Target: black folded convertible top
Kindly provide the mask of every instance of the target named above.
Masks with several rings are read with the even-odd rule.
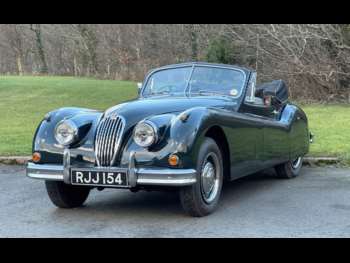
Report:
[[[264,83],[258,86],[256,90],[256,94],[257,96],[263,92],[265,96],[266,95],[270,95],[275,97],[279,102],[279,103],[284,104],[287,102],[288,98],[288,90],[286,84],[283,80],[274,80],[274,81],[266,83]]]

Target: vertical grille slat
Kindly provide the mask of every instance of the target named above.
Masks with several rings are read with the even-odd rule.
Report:
[[[99,155],[98,157],[99,151],[99,146],[100,136],[99,136],[101,128],[101,126],[100,124],[96,130],[95,145],[95,151],[96,159],[98,166],[100,166],[99,159]]]
[[[115,140],[114,150],[113,159],[115,159],[116,158],[117,150],[119,147],[119,145],[121,141],[119,140]],[[117,138],[121,137],[122,133],[121,135],[122,130],[121,128],[120,130],[119,126],[116,132],[116,136]],[[122,123],[119,124],[122,125]]]
[[[95,144],[95,153],[97,165],[104,167],[112,166],[115,161],[121,142],[122,137],[124,132],[125,125],[125,121],[123,117],[119,116],[109,116],[100,121],[98,128],[96,129]]]
[[[108,137],[106,145],[106,150],[108,162],[111,162],[113,157],[113,153],[112,150],[115,143],[115,141],[114,137],[116,125],[118,124],[119,120],[116,121],[111,123],[109,130],[110,131],[108,135],[106,136]]]
[[[108,123],[108,119],[105,119],[102,124],[100,138],[101,136],[100,143],[100,148],[99,153],[101,166],[105,166],[104,163],[105,163],[104,154],[103,156],[104,150],[104,143],[106,136],[107,129]]]
[[[107,150],[108,146],[108,140],[110,136],[111,132],[111,127],[113,123],[111,120],[112,119],[107,119],[107,123],[105,129],[106,131],[104,137],[103,144],[102,149],[103,147],[103,151],[102,155],[103,157],[102,159],[104,164],[108,164],[109,162],[108,154]]]

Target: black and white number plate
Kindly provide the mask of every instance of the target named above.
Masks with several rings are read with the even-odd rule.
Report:
[[[113,187],[119,187],[123,188],[128,187],[128,176],[127,169],[105,169],[107,170],[99,169],[95,169],[71,168],[71,183],[74,185],[88,185],[92,186]]]

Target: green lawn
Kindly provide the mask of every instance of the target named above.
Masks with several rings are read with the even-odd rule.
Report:
[[[136,97],[137,91],[136,83],[127,81],[98,80],[86,78],[62,77],[32,77],[0,76],[0,156],[15,155],[31,155],[31,150],[32,138],[38,124],[46,113],[57,108],[69,106],[84,107],[103,110],[122,101]]]
[[[30,77],[0,76],[0,156],[9,155],[29,155],[31,152],[31,146],[33,134],[39,122],[47,112],[60,107],[71,106],[84,107],[103,110],[120,102],[134,98],[137,92],[136,83],[127,81],[98,80],[86,78],[62,77]],[[308,116],[310,128],[315,135],[315,141],[312,145],[310,155],[315,156],[339,156],[349,163],[350,157],[350,106],[344,105],[302,105]]]
[[[309,155],[316,156],[330,156],[341,157],[346,162],[350,164],[350,104],[342,104],[338,105],[306,105],[302,106],[308,117],[310,130],[315,134],[314,142],[311,146],[311,150]]]

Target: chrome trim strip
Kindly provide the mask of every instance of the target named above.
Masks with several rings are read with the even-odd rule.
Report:
[[[101,156],[101,160],[102,166],[105,166],[106,161],[107,163],[105,151],[106,149],[105,145],[106,145],[107,136],[109,129],[110,123],[111,123],[109,118],[106,118],[104,124],[103,128],[103,132],[101,142],[101,150],[100,154]]]
[[[63,172],[65,171],[64,170],[63,166],[59,165],[53,165],[35,164],[30,162],[27,164],[26,171],[26,175],[31,178],[38,179],[52,180],[63,181],[64,177]]]
[[[114,154],[113,150],[115,146],[116,136],[116,131],[119,125],[119,118],[115,121],[111,121],[110,131],[107,136],[107,146],[106,144],[107,159],[110,164]]]
[[[70,182],[70,174],[71,158],[71,154],[69,149],[67,148],[64,149],[63,158],[63,179],[65,183],[69,184]]]
[[[98,158],[99,146],[99,138],[100,140],[99,134],[101,127],[100,122],[101,124],[101,118],[103,117],[101,117],[98,123],[95,136],[94,143],[94,147],[95,159],[97,163],[98,166],[100,166],[99,157]]]
[[[190,95],[190,93],[191,89],[188,89],[189,83],[191,79],[194,68],[195,67],[204,67],[219,68],[235,70],[240,72],[243,73],[244,77],[243,86],[242,86],[240,94],[232,98],[239,98],[243,93],[244,88],[248,88],[246,87],[245,87],[247,80],[247,76],[246,72],[242,69],[233,65],[229,66],[221,65],[211,65],[210,63],[206,64],[190,63],[182,63],[184,64],[175,65],[177,64],[158,68],[152,70],[147,73],[146,78],[143,84],[142,88],[140,92],[140,97],[143,98],[148,97],[143,95],[145,89],[151,76],[155,73],[165,70],[179,68],[191,67],[191,76],[188,81],[187,85],[184,91],[186,97],[186,93]]]
[[[102,159],[103,166],[105,166],[107,162],[107,165],[107,167],[110,162],[109,154],[108,150],[109,144],[109,140],[112,133],[112,127],[114,123],[109,117],[108,119],[107,117],[106,122],[107,123],[105,127],[106,132],[104,138],[103,138]]]
[[[113,165],[116,159],[120,147],[123,134],[124,134],[125,124],[126,123],[124,117],[117,115],[108,116],[101,120],[99,124],[96,132],[95,143],[95,154],[98,167],[107,167]]]
[[[193,179],[187,178],[189,179],[169,179],[171,180],[165,179],[160,179],[140,178],[137,180],[137,184],[142,185],[157,185],[162,186],[160,185],[167,186],[187,186],[196,183],[196,179],[195,178]]]
[[[107,119],[104,119],[102,129],[100,145],[100,154],[99,152],[100,158],[101,166],[104,166],[105,161],[106,163],[105,157],[105,153],[104,155],[105,149],[105,143],[107,135],[109,123],[109,118],[105,118]]]
[[[151,169],[147,168],[133,168],[134,164],[131,164],[129,168],[117,168],[111,167],[106,169],[115,170],[128,169],[129,179],[129,183],[130,187],[134,187],[137,185],[148,185],[171,186],[184,186],[191,185],[196,183],[196,170],[192,169],[170,169],[162,168],[158,169],[154,168]],[[60,165],[51,165],[28,163],[27,166],[27,176],[31,178],[49,180],[64,181],[64,167]],[[92,167],[91,168],[85,167],[75,168],[73,169],[86,170],[86,171],[93,170],[105,170],[104,168]],[[134,155],[135,154],[131,154],[130,158],[133,159]]]
[[[184,186],[191,185],[196,183],[196,170],[192,169],[153,169],[141,168],[137,170],[137,184],[144,185],[157,185],[178,186]]]
[[[116,139],[117,139],[116,143],[115,141],[114,154],[111,161],[111,166],[114,163],[116,158],[121,144],[121,140],[123,136],[125,127],[126,120],[125,122],[125,118],[119,115],[118,116],[120,120],[120,125],[118,125],[117,130]]]
[[[63,175],[59,175],[45,174],[39,174],[27,173],[27,176],[34,179],[52,180],[57,181],[63,181]]]
[[[135,157],[136,153],[135,151],[131,151],[129,157],[129,163],[128,167],[129,171],[129,184],[131,187],[135,187],[137,184],[137,177],[135,165]]]
[[[158,175],[162,175],[160,176],[167,175],[165,176],[187,175],[191,177],[195,175],[196,174],[196,170],[192,169],[180,169],[162,168],[158,169],[154,168],[141,168],[137,169],[137,171],[138,174],[143,174],[148,175],[146,174]]]

